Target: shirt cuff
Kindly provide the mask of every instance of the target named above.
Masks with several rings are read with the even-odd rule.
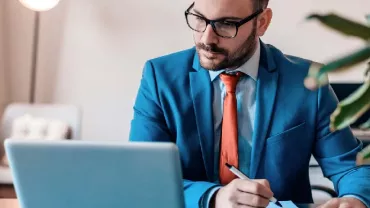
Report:
[[[215,187],[214,187],[210,189],[204,194],[202,203],[203,207],[208,208],[210,207],[210,203],[213,196],[222,186],[217,186]]]
[[[358,196],[354,195],[345,195],[341,197],[345,197],[354,198],[359,200],[368,208],[370,208],[370,205],[369,204],[365,202],[365,200]]]

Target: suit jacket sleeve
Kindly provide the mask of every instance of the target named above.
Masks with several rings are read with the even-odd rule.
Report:
[[[167,142],[176,142],[176,138],[171,133],[166,124],[166,120],[162,109],[158,91],[158,86],[156,80],[156,72],[151,62],[147,62],[145,65],[141,82],[134,107],[134,116],[131,125],[129,140],[132,141]],[[183,183],[186,207],[199,207],[201,199],[206,191],[216,186],[216,184],[205,182],[196,182],[184,179]]]
[[[362,149],[362,143],[354,137],[349,128],[333,132],[330,131],[330,116],[337,106],[338,101],[331,87],[329,85],[318,90],[316,125],[316,140],[313,152],[316,159],[322,168],[324,175],[332,181],[339,196],[352,195],[361,198],[366,204],[370,204],[370,167],[368,166],[356,167],[356,154]]]

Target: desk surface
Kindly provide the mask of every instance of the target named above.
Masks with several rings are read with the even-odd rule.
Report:
[[[3,208],[20,208],[20,207],[17,200],[15,199],[0,199],[0,207]],[[316,205],[298,205],[299,207],[306,208],[314,208],[318,206]]]

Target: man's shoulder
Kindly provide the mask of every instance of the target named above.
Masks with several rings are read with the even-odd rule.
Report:
[[[321,64],[311,60],[293,55],[288,54],[281,51],[275,47],[271,45],[267,45],[267,46],[272,53],[276,66],[280,74],[289,74],[293,76],[301,75],[302,76],[306,76],[310,68],[310,67],[313,63],[322,65]]]
[[[148,62],[151,62],[155,67],[155,68],[159,67],[160,68],[171,68],[177,66],[190,66],[193,64],[194,56],[196,51],[194,47],[189,49],[188,49],[168,54],[158,57],[148,60]]]
[[[156,80],[157,84],[160,83],[161,85],[165,84],[167,86],[164,88],[168,88],[168,86],[178,86],[178,84],[183,82],[189,74],[192,69],[194,58],[196,51],[194,48],[189,49],[173,53],[162,56],[148,60],[145,64],[144,71],[143,73],[154,73],[149,75],[151,78]]]

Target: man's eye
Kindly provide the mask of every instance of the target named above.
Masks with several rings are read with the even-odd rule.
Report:
[[[226,21],[221,22],[222,24],[232,26],[230,25],[234,25],[234,22]]]
[[[218,27],[225,28],[232,28],[236,25],[230,22],[220,22],[218,25]]]

